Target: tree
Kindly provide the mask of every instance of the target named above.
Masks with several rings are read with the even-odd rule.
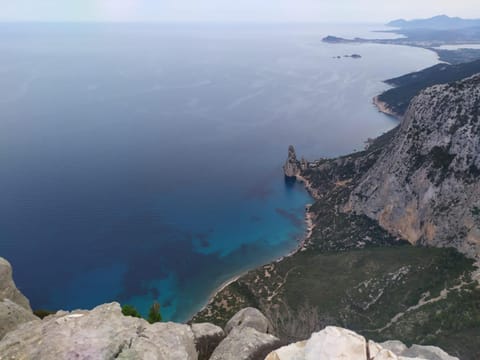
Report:
[[[156,301],[155,301],[150,308],[148,316],[147,321],[151,324],[162,321],[162,316],[160,312],[160,304]]]
[[[123,315],[127,316],[138,317],[136,318],[141,318],[141,316],[134,306],[127,304],[126,304],[122,306],[122,311]]]

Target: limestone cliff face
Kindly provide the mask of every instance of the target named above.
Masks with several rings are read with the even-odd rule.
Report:
[[[437,246],[453,246],[469,256],[478,257],[480,253],[480,74],[460,82],[449,85],[434,86],[421,92],[412,102],[399,129],[393,140],[385,149],[375,164],[365,175],[358,186],[354,189],[344,210],[366,215],[378,221],[382,227],[414,244],[418,243]]]

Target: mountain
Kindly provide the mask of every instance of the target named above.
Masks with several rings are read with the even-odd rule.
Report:
[[[426,69],[399,77],[384,81],[391,85],[395,86],[395,88],[388,90],[377,97],[378,100],[384,103],[388,110],[398,115],[404,115],[411,101],[421,90],[434,85],[443,84],[460,80],[478,73],[480,73],[480,60],[471,62],[452,65],[446,64],[438,64]]]
[[[480,258],[480,185],[478,181],[480,174],[480,74],[462,81],[445,85],[436,85],[421,92],[412,102],[400,127],[391,142],[384,150],[375,165],[366,173],[358,186],[353,190],[346,208],[350,211],[363,214],[377,221],[383,228],[413,244],[421,244],[433,246],[454,247],[471,257]]]
[[[464,360],[480,360],[480,295],[478,262],[480,251],[480,120],[480,75],[451,84],[434,86],[423,91],[413,100],[401,124],[396,128],[369,142],[366,150],[335,158],[310,161],[299,160],[291,147],[285,168],[288,176],[303,182],[316,201],[307,209],[308,236],[295,253],[249,272],[224,287],[193,320],[223,324],[244,306],[258,307],[272,320],[281,338],[293,342],[305,339],[304,327],[315,330],[330,325],[346,327],[377,342],[396,339],[409,344],[435,345]]]
[[[472,27],[480,27],[480,19],[464,19],[457,17],[450,17],[446,15],[441,15],[426,19],[417,19],[408,21],[403,19],[393,20],[386,25],[403,29],[432,29],[441,30],[458,29],[462,29]]]

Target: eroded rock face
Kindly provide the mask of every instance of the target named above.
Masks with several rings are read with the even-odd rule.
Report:
[[[419,243],[437,246],[452,246],[469,256],[478,257],[480,253],[480,153],[480,76],[473,77],[454,84],[434,86],[421,92],[412,102],[398,131],[392,141],[352,193],[345,210],[366,215],[378,221],[386,230],[415,244]]]
[[[28,299],[17,289],[12,277],[12,269],[10,263],[5,259],[0,257],[0,340],[4,337],[6,333],[15,329],[19,325],[30,321],[39,320],[32,312]]]
[[[0,300],[8,299],[26,309],[31,312],[30,304],[28,299],[18,290],[13,280],[12,275],[12,268],[9,262],[5,259],[0,257]]]
[[[377,360],[459,360],[449,355],[439,348],[430,346],[422,346],[414,345],[409,349],[402,343],[398,341],[391,341],[380,344],[370,341],[352,331],[336,327],[328,327],[317,333],[313,334],[309,340],[289,345],[276,350],[269,354],[265,360]]]
[[[20,325],[17,329],[8,333],[0,342],[0,359],[22,359],[26,360],[49,359],[154,359],[169,360],[197,360],[193,331],[189,326],[171,323],[159,323],[151,325],[142,319],[124,316],[118,303],[100,305],[91,311],[60,312],[41,321],[32,322]]]
[[[427,359],[432,360],[458,360],[458,358],[451,356],[441,349],[437,347],[431,346],[427,346],[413,345],[401,353],[402,356],[412,358],[414,357]]]
[[[249,327],[240,327],[238,328],[234,328],[224,340],[220,343],[211,356],[210,360],[242,360],[259,359],[264,357],[272,350],[279,346],[279,339],[271,335],[263,333]]]
[[[299,175],[301,171],[301,167],[300,163],[297,159],[295,149],[293,145],[290,145],[288,151],[288,157],[286,162],[283,168],[284,170],[285,177],[288,179],[295,179],[297,175]]]
[[[15,303],[8,299],[4,299],[6,300],[0,301],[0,339],[2,339],[8,332],[13,330],[21,324],[31,321],[41,321],[32,312]]]
[[[194,335],[196,348],[198,353],[199,360],[205,360],[209,359],[214,350],[225,337],[225,332],[219,327],[215,325],[208,323],[200,323],[192,325],[192,330]]]
[[[250,327],[262,333],[272,333],[272,326],[269,320],[257,309],[249,307],[241,310],[230,319],[227,323],[225,327],[225,331],[228,335],[234,328]]]

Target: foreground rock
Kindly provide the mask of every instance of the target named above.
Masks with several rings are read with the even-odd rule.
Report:
[[[439,348],[431,346],[425,346],[413,345],[409,350],[403,343],[396,341],[391,341],[381,344],[370,341],[352,331],[336,327],[328,327],[317,333],[313,334],[309,340],[289,345],[276,350],[269,354],[265,360],[377,360],[458,360],[458,358],[449,355]]]
[[[33,322],[21,325],[15,330],[7,334],[0,342],[0,359],[100,359],[151,359],[174,360],[196,360],[197,356],[193,332],[188,325],[169,323],[159,323],[152,325],[141,319],[123,316],[119,303],[111,303],[102,305],[90,311],[60,312],[41,321]]]
[[[225,332],[219,327],[215,325],[208,323],[201,323],[192,325],[192,330],[194,334],[196,348],[198,353],[198,360],[208,360],[215,349],[225,337]]]
[[[0,339],[2,339],[6,333],[15,329],[19,325],[30,321],[39,320],[32,312],[28,299],[17,289],[12,277],[12,269],[10,264],[7,260],[0,257]]]
[[[435,246],[454,247],[471,257],[479,257],[480,250],[480,157],[480,75],[456,83],[448,85],[437,85],[423,91],[412,101],[403,121],[394,138],[385,148],[373,167],[368,171],[351,195],[345,210],[365,215],[378,221],[380,225],[391,233],[399,236],[415,244],[425,244]]]
[[[257,309],[249,307],[241,310],[230,319],[227,323],[225,327],[225,331],[228,335],[234,328],[239,328],[248,327],[252,328],[262,333],[272,333],[272,326],[269,320]]]
[[[12,268],[9,262],[5,259],[0,257],[0,300],[8,299],[26,309],[29,311],[31,311],[29,300],[18,290],[13,280],[12,273]]]
[[[210,359],[213,360],[240,360],[261,359],[272,350],[279,346],[280,341],[274,336],[260,332],[250,327],[239,327],[232,330],[225,340],[223,340],[213,353]]]
[[[17,328],[21,324],[31,321],[41,321],[32,312],[20,306],[8,299],[4,299],[6,300],[0,301],[0,340],[9,332]]]

